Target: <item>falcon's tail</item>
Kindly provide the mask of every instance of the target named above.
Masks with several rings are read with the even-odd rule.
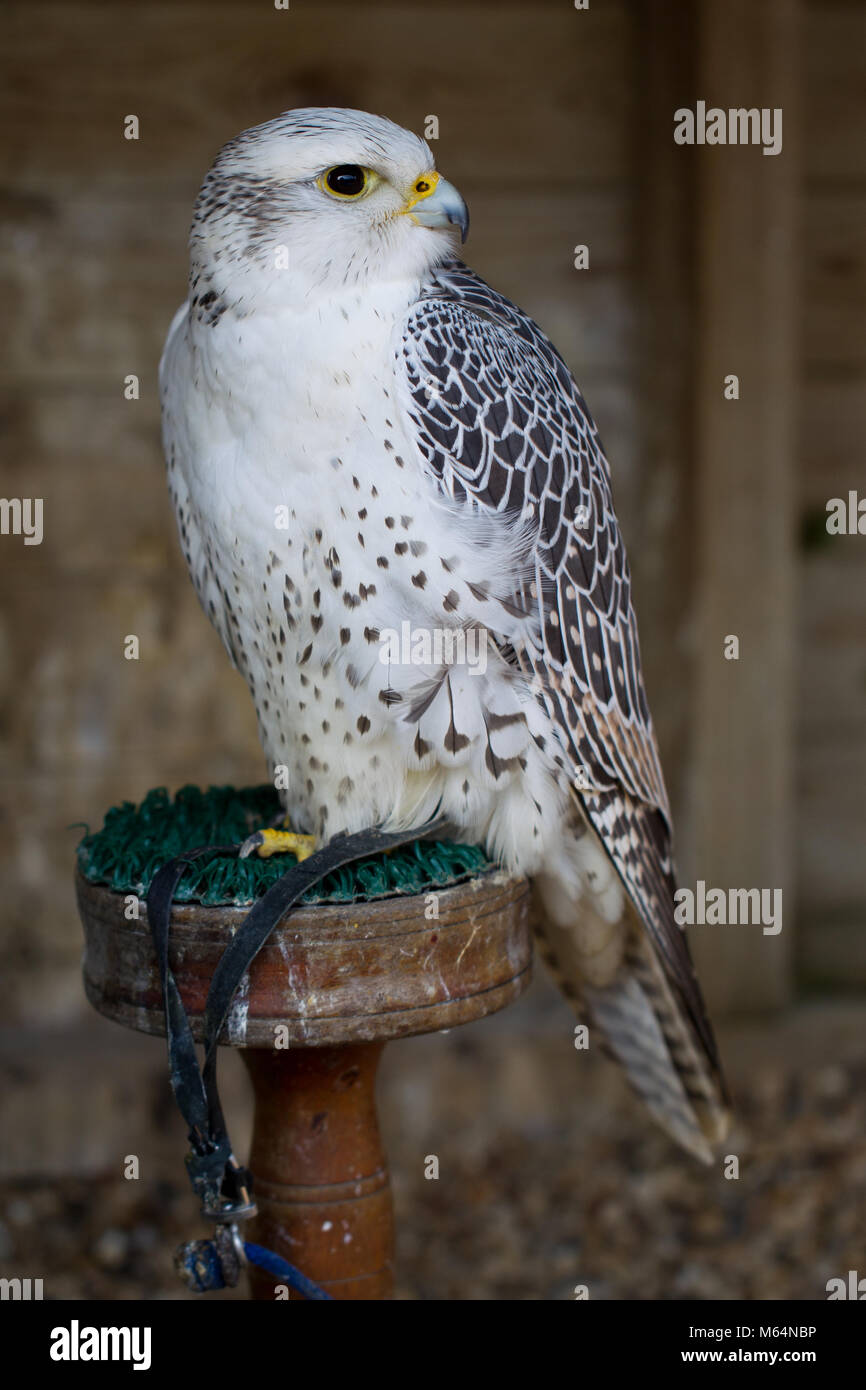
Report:
[[[564,993],[572,1000],[579,1014],[600,1034],[606,1051],[622,1065],[632,1086],[659,1124],[686,1150],[707,1164],[714,1159],[714,1147],[724,1139],[729,1125],[729,1105],[725,1082],[718,1062],[696,1030],[659,963],[652,942],[636,923],[627,921],[620,965],[607,984],[590,984],[573,969],[574,950],[567,930],[549,923],[535,923],[542,953]],[[576,907],[576,913],[593,910],[587,904]]]
[[[583,996],[589,1017],[603,1033],[608,1047],[623,1066],[631,1083],[658,1122],[687,1150],[707,1164],[714,1158],[714,1146],[723,1140],[729,1127],[729,1112],[724,1079],[714,1058],[710,1057],[678,1004],[648,940],[633,936],[627,949],[623,970],[612,984],[604,988],[584,987]]]

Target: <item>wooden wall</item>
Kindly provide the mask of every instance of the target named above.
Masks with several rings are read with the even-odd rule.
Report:
[[[801,972],[811,984],[863,988],[866,976],[866,536],[823,537],[819,525],[829,497],[846,497],[850,488],[866,498],[866,54],[866,6],[853,0],[814,1],[809,7],[805,63],[803,222],[803,296],[800,319],[802,351],[798,462],[798,492],[802,525],[797,612],[798,719],[796,729],[796,844],[799,873],[799,948]]]

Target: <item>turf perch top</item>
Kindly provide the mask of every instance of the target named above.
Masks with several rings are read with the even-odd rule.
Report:
[[[272,821],[280,809],[276,792],[268,785],[249,789],[183,787],[172,800],[164,789],[151,790],[139,807],[128,802],[107,811],[103,829],[85,835],[77,848],[80,872],[88,881],[105,885],[115,891],[145,896],[156,871],[168,860],[199,845],[240,843],[251,832]],[[408,846],[362,860],[329,875],[302,899],[308,903],[346,903],[399,894],[423,893],[449,887],[494,868],[480,847],[446,842],[417,841]],[[240,859],[229,854],[191,863],[180,883],[174,899],[179,902],[198,902],[208,906],[252,904],[292,865],[286,857]]]

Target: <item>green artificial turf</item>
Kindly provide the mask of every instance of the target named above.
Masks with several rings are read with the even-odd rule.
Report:
[[[207,844],[238,844],[254,831],[274,821],[281,811],[276,791],[267,785],[239,790],[229,787],[182,787],[172,799],[164,788],[151,790],[139,807],[128,801],[107,811],[102,830],[85,834],[77,849],[79,868],[86,879],[118,891],[145,896],[154,875],[165,862],[183,852]],[[424,840],[361,860],[332,873],[305,895],[304,902],[349,902],[442,889],[493,868],[481,846]],[[295,863],[293,854],[280,854],[264,860],[254,855],[244,859],[228,853],[192,862],[176,890],[175,901],[214,905],[248,905],[261,895]]]

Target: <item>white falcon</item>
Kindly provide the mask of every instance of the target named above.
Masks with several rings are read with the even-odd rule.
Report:
[[[727,1100],[717,1052],[683,933],[674,921],[669,810],[641,674],[628,567],[611,499],[610,473],[593,421],[566,365],[536,324],[456,258],[469,218],[458,191],[437,173],[428,144],[384,118],[346,109],[302,109],[245,132],[221,149],[200,190],[191,231],[189,297],[172,322],[160,370],[168,478],[185,556],[200,599],[254,697],[263,747],[293,828],[318,838],[371,826],[416,827],[444,814],[456,838],[484,844],[510,871],[533,877],[545,953],[566,992],[605,1039],[658,1120],[691,1152],[707,1160],[726,1130]]]

